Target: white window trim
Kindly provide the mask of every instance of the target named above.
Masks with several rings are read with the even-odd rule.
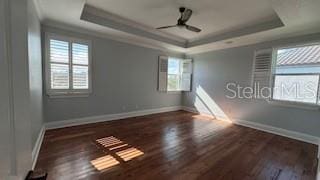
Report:
[[[270,80],[271,88],[272,91],[271,96],[268,100],[268,103],[273,105],[277,105],[281,106],[299,108],[299,109],[316,110],[320,110],[320,104],[317,104],[319,102],[320,96],[320,77],[319,79],[317,97],[318,97],[317,102],[316,104],[311,103],[301,102],[289,101],[283,100],[273,99],[273,92],[275,79],[274,76],[275,75],[274,72],[277,60],[277,57],[276,52],[280,49],[285,49],[303,47],[305,46],[320,45],[320,42],[318,41],[312,41],[314,42],[296,44],[292,44],[285,46],[278,46],[273,48],[273,54],[272,59],[271,72],[270,76],[271,76]]]
[[[269,104],[274,105],[286,107],[290,107],[302,109],[313,110],[320,110],[320,109],[319,105],[312,104],[299,102],[298,102],[289,101],[279,100],[272,99],[268,101]]]
[[[75,97],[88,97],[91,92],[92,94],[92,44],[90,40],[86,40],[78,38],[55,34],[56,33],[50,33],[46,32],[45,35],[45,73],[46,79],[45,77],[46,83],[45,81],[46,87],[46,92],[49,97],[56,98]],[[88,89],[69,89],[55,90],[51,89],[51,79],[50,66],[49,41],[50,39],[54,39],[58,40],[67,41],[70,43],[78,43],[88,45]],[[70,77],[69,82],[71,82],[68,87],[72,87],[72,66],[69,65],[69,72],[70,74],[69,79]],[[69,51],[70,55],[69,60],[69,64],[73,63],[72,62],[72,48],[70,47]]]

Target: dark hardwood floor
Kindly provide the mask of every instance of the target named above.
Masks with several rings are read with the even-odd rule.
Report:
[[[36,170],[48,171],[48,179],[70,180],[81,179],[153,179],[179,179],[183,180],[196,179],[208,179],[212,180],[227,179],[241,180],[274,179],[294,180],[299,179],[315,179],[317,168],[317,147],[314,145],[252,129],[235,125],[187,112],[181,111],[157,114],[115,121],[78,126],[47,131],[39,155]]]

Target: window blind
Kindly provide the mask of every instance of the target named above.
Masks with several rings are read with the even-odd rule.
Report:
[[[267,95],[268,91],[261,91],[265,88],[270,88],[271,78],[271,74],[272,60],[273,50],[271,49],[267,49],[263,50],[259,50],[255,52],[254,59],[253,72],[252,85],[254,89],[255,92],[263,93],[267,93],[266,94],[262,94],[256,97],[259,99],[265,99],[262,97],[268,97]]]
[[[50,39],[50,51],[49,55],[50,59],[51,89],[69,89],[69,43],[67,42],[58,40]]]
[[[89,61],[88,60],[88,46],[86,45],[76,43],[72,43],[72,62],[73,68],[72,66],[73,72],[73,88],[76,89],[88,89],[89,84],[88,80],[89,76],[88,65]]]

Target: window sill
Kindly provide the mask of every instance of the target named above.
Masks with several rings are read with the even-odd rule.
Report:
[[[311,104],[305,103],[294,102],[288,101],[284,101],[271,99],[267,101],[269,102],[267,103],[274,105],[282,106],[286,107],[290,107],[302,109],[311,110],[320,110],[320,106],[318,105]]]
[[[80,98],[89,97],[90,93],[67,93],[65,94],[46,94],[50,97],[48,98]]]
[[[166,91],[167,94],[180,94],[184,91]]]

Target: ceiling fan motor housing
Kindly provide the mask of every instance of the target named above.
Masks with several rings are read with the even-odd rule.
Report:
[[[180,26],[184,26],[185,24],[185,22],[180,19],[178,19],[177,25]]]
[[[184,7],[180,7],[179,9],[180,13],[183,13],[184,12],[186,8]]]

